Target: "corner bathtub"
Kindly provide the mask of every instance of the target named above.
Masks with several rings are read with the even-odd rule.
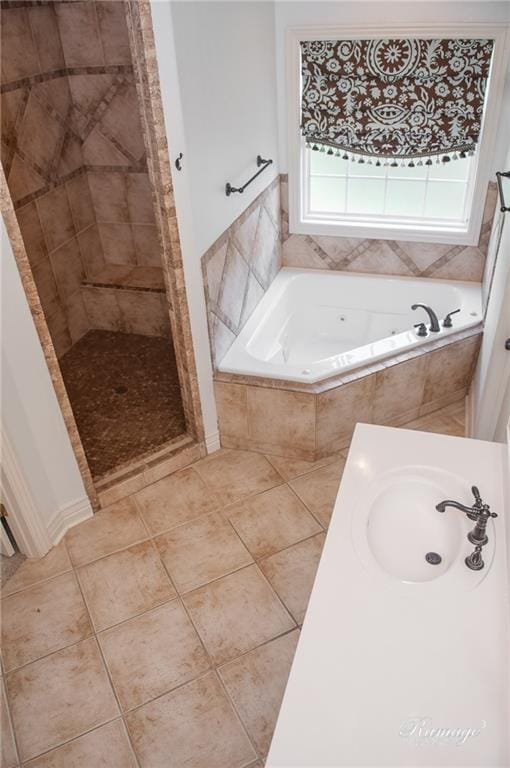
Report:
[[[404,353],[411,349],[480,324],[482,319],[481,290],[478,284],[418,278],[376,276],[284,267],[279,273],[238,336],[218,366],[219,372],[306,383],[315,383],[344,372]],[[453,327],[422,338],[416,335],[415,323],[429,321],[423,309],[411,311],[411,304],[426,303],[437,313],[440,323],[448,312],[459,309],[459,313],[453,316]]]

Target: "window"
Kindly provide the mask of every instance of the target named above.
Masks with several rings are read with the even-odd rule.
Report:
[[[293,29],[288,32],[289,80],[289,214],[290,232],[353,237],[396,238],[427,242],[477,244],[490,171],[494,141],[505,73],[505,28],[460,24],[454,29],[431,27],[415,35],[408,29],[379,30],[372,39],[363,29]],[[314,141],[309,134],[302,136],[303,127],[301,53],[307,41],[322,41],[317,48],[328,41],[394,42],[393,38],[425,42],[438,39],[447,42],[490,41],[493,47],[489,78],[487,66],[484,75],[487,81],[485,101],[480,102],[478,126],[473,120],[470,129],[474,136],[471,151],[461,152],[448,151],[449,160],[445,163],[437,152],[438,142],[445,137],[445,131],[439,132],[433,152],[412,158],[412,162],[388,151],[388,158],[365,151],[346,151],[340,148],[351,127],[337,108],[346,127],[338,143],[338,135],[331,140],[330,125],[318,119],[312,99],[307,106],[308,124],[320,126],[324,140]],[[328,117],[335,114],[335,103],[328,106]],[[366,139],[366,134],[361,134],[361,145]],[[413,137],[419,142],[419,130]],[[468,145],[472,140],[467,132]]]
[[[394,168],[390,163],[377,165],[374,161],[361,163],[306,147],[303,140],[302,159],[303,217],[305,221],[350,222],[392,223],[396,226],[451,229],[467,228],[474,176],[476,155],[445,163],[436,163],[411,167],[398,163]]]

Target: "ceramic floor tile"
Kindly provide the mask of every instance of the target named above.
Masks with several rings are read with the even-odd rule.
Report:
[[[79,568],[77,573],[96,631],[104,629],[157,606],[175,597],[176,593],[153,545],[150,541],[146,541]]]
[[[104,632],[98,636],[121,706],[124,711],[138,706],[204,673],[211,665],[198,636],[180,602],[173,601]]]
[[[225,512],[235,529],[255,558],[262,558],[321,531],[321,527],[292,490],[286,485],[282,485],[248,499],[228,508]]]
[[[157,535],[207,513],[215,511],[218,505],[214,495],[194,468],[187,468],[156,482],[137,493],[135,497],[142,515],[152,535]]]
[[[16,572],[2,587],[1,591],[2,597],[6,596],[58,575],[71,570],[71,564],[64,541],[62,541],[55,547],[50,550],[43,558],[26,559]]]
[[[66,535],[66,541],[71,560],[76,567],[95,560],[148,538],[148,534],[141,520],[131,499],[126,498],[98,512],[91,518],[71,529]]]
[[[134,755],[122,720],[118,719],[96,729],[25,764],[26,768],[137,768],[137,763]]]
[[[326,465],[333,463],[344,456],[338,453],[332,455],[318,460],[314,462],[282,456],[268,455],[267,457],[270,462],[282,476],[286,481],[290,480]]]
[[[0,734],[0,765],[4,768],[13,768],[18,765],[18,761],[10,717],[8,709],[3,680],[0,678],[0,723],[1,727]]]
[[[64,649],[13,672],[6,676],[7,689],[15,731],[17,736],[21,760],[26,761],[116,717],[119,711],[95,638],[90,638],[68,648]]]
[[[69,572],[5,598],[1,601],[2,621],[2,656],[5,670],[8,671],[84,639],[92,634],[92,630],[85,605],[75,575]]]
[[[293,628],[295,624],[255,565],[243,569],[188,594],[183,598],[192,620],[213,660],[217,664],[221,664]]]
[[[252,563],[253,559],[229,523],[218,512],[200,518],[169,531],[154,540],[163,561],[178,591],[182,593],[189,591]]]
[[[238,719],[217,678],[212,672],[156,700],[127,715],[127,724],[142,768],[169,768],[170,754],[172,768],[243,768],[257,757]]]
[[[307,507],[324,526],[328,526],[332,513],[345,463],[345,459],[341,459],[332,464],[292,480],[289,484],[298,495]]]
[[[448,435],[464,437],[465,433],[464,425],[462,425],[458,419],[444,414],[443,411],[437,411],[405,424],[403,428]]]
[[[260,562],[261,569],[298,624],[302,624],[317,570],[325,538],[325,534],[320,534],[288,548],[265,559]]]
[[[222,667],[218,671],[233,702],[259,754],[266,755],[270,745],[298,640],[299,631],[295,630],[264,645],[255,649]]]
[[[266,490],[282,483],[282,478],[262,454],[240,451],[226,451],[219,452],[197,463],[196,468],[209,486],[218,496],[222,505],[231,504],[253,494]]]
[[[443,415],[453,418],[458,421],[460,425],[464,428],[466,419],[466,408],[465,401],[466,400],[462,399],[442,409]]]

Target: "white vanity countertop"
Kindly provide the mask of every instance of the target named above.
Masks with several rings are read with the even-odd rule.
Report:
[[[266,768],[314,768],[358,766],[442,766],[506,766],[510,765],[508,682],[509,647],[507,561],[504,509],[508,510],[506,446],[493,443],[378,426],[357,425],[267,762]],[[483,551],[486,567],[479,572],[468,570],[463,561],[473,548],[464,535],[475,525],[461,511],[449,507],[443,515],[431,509],[445,525],[452,525],[461,551],[450,567],[431,580],[408,583],[388,574],[371,555],[366,536],[368,510],[392,477],[407,478],[436,471],[449,490],[444,497],[472,506],[471,485],[477,485],[485,502],[499,515],[487,525],[490,542]],[[449,733],[430,732],[430,728],[450,729]],[[410,535],[399,529],[396,537]]]

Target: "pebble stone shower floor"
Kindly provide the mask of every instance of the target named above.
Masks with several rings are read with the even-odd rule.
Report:
[[[109,507],[69,531],[61,543],[40,560],[26,561],[2,588],[2,768],[52,768],[262,768],[270,743],[344,466],[346,451],[314,463],[223,449]],[[464,408],[461,402],[408,424],[405,428],[464,435]]]
[[[61,358],[60,367],[92,475],[97,479],[121,465],[156,450],[186,431],[175,356],[170,339],[136,334],[92,330],[81,339]]]

